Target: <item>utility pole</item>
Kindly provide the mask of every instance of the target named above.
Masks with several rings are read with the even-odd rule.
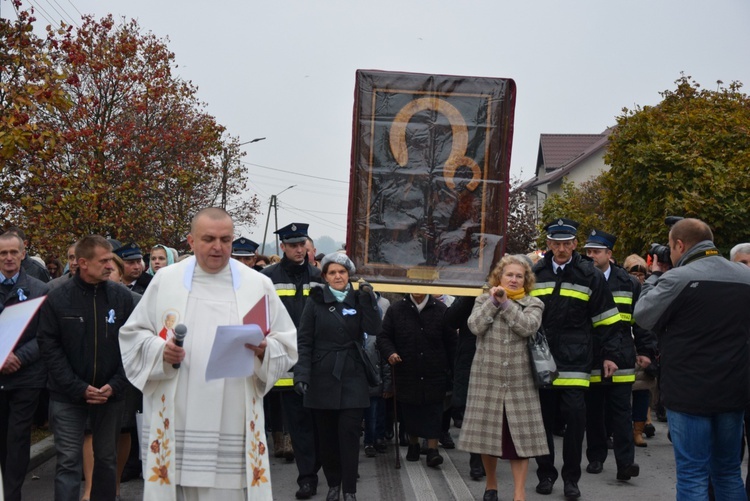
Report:
[[[265,225],[263,242],[261,248],[264,250],[261,252],[265,252],[265,247],[268,228],[269,223],[271,214],[272,207],[274,211],[275,227],[275,231],[278,231],[278,212],[277,197],[281,194],[290,189],[296,187],[296,185],[291,185],[275,195],[271,195],[270,199],[266,225]],[[275,242],[276,254],[279,255],[279,250],[278,235],[276,235]]]

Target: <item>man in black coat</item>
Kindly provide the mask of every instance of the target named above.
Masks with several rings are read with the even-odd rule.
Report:
[[[586,429],[588,465],[586,471],[593,474],[602,472],[607,455],[605,416],[609,416],[611,423],[618,480],[626,480],[639,475],[639,465],[635,462],[631,398],[636,365],[645,368],[649,366],[656,350],[656,339],[654,334],[640,327],[632,321],[632,313],[641,291],[640,282],[610,260],[617,237],[601,230],[592,229],[584,247],[588,256],[602,273],[617,305],[621,319],[617,323],[623,364],[608,378],[603,378],[600,370],[598,339],[594,340],[595,365],[592,371],[589,391],[586,396],[587,418]]]
[[[89,424],[93,434],[94,460],[92,499],[114,500],[116,485],[116,443],[120,430],[120,424],[127,381],[123,369],[119,343],[119,330],[133,310],[133,294],[121,285],[108,280],[113,269],[111,244],[100,235],[91,235],[81,239],[75,248],[79,267],[76,275],[59,287],[51,291],[41,309],[38,339],[43,358],[49,372],[48,387],[50,394],[50,425],[55,437],[57,460],[55,479],[55,499],[59,501],[79,501],[82,464],[81,458],[84,430]]]
[[[292,223],[276,231],[279,237],[284,255],[280,262],[262,269],[262,273],[271,279],[281,300],[297,328],[299,328],[300,320],[312,286],[322,283],[320,270],[308,263],[306,247],[308,224]],[[298,472],[297,482],[300,487],[296,494],[296,499],[308,499],[317,493],[318,473],[321,465],[318,457],[317,436],[311,410],[304,407],[302,397],[291,389],[293,382],[291,377],[279,379],[276,386],[288,385],[286,391],[282,391],[282,409],[286,426],[290,433]]]
[[[46,384],[47,374],[36,339],[39,316],[38,311],[31,320],[0,370],[0,454],[0,463],[3,474],[4,495],[6,500],[20,500],[22,487],[30,459],[31,426],[40,393]],[[7,233],[0,236],[0,276],[3,280],[0,286],[0,311],[5,307],[46,295],[48,291],[47,285],[28,275],[21,265],[25,255],[25,246],[23,240],[15,234]]]

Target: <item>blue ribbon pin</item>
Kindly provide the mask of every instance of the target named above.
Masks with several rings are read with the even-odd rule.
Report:
[[[108,313],[107,323],[111,324],[115,323],[115,312],[112,308]]]
[[[25,301],[28,299],[27,297],[24,293],[23,289],[19,289],[21,288],[17,289],[17,293],[19,301]]]
[[[342,314],[343,316],[352,315],[356,315],[357,312],[356,309],[344,309],[346,308],[342,309]]]

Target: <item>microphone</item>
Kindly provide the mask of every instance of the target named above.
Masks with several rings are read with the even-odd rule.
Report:
[[[184,340],[186,336],[187,332],[187,327],[183,324],[177,324],[174,329],[174,342],[176,346],[183,347]],[[173,364],[173,368],[178,369],[180,368],[181,363]]]

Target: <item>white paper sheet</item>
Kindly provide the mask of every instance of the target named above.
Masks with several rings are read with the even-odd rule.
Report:
[[[5,308],[0,316],[0,351],[0,367],[4,364],[7,358],[12,351],[26,327],[38,309],[46,298],[45,296],[21,302]]]
[[[263,333],[258,325],[249,324],[244,325],[219,326],[217,330],[206,370],[206,380],[234,377],[247,377],[253,374],[255,353],[243,345],[247,344],[258,345],[265,339]]]

